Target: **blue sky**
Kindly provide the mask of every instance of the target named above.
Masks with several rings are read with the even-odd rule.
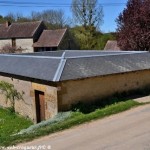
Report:
[[[0,0],[0,15],[5,15],[9,13],[9,12],[18,13],[16,12],[22,13],[22,14],[27,16],[28,14],[29,16],[32,11],[41,11],[47,9],[61,9],[65,11],[66,16],[71,16],[71,14],[70,5],[72,0],[64,0],[66,1],[58,0],[43,0],[45,1],[39,0],[6,0],[5,3],[1,3],[5,1],[2,1]],[[108,32],[115,31],[116,27],[116,23],[115,20],[119,14],[125,8],[127,0],[98,0],[101,5],[102,3],[104,14],[104,22],[102,26],[101,27],[101,31],[104,32]],[[40,7],[35,7],[35,4],[29,6],[31,7],[20,7],[20,4],[16,5],[17,4],[12,4],[9,2],[16,3],[14,2],[18,2],[22,3],[23,2],[28,3],[51,3],[52,5],[53,6],[43,4],[44,6],[45,7],[41,7],[41,4],[40,5]],[[113,4],[115,3],[120,3],[118,4]]]

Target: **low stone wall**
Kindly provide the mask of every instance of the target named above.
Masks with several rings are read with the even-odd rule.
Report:
[[[145,71],[147,70],[143,71],[140,71],[128,73],[112,75],[105,76],[101,77],[89,78],[81,80],[67,81],[65,81],[59,84],[61,90],[58,92],[59,106],[59,111],[69,109],[72,104],[75,104],[79,102],[91,102],[99,99],[99,100],[110,96],[117,93],[121,93],[127,91],[133,90],[145,87],[145,86],[150,85],[150,72],[149,70]]]
[[[72,104],[75,104],[79,102],[91,102],[105,98],[117,93],[127,92],[128,91],[143,88],[148,85],[150,85],[150,73],[149,69],[144,71],[140,71],[121,74],[111,75],[99,77],[90,78],[79,80],[75,80],[65,81],[57,83],[57,86],[35,83],[28,81],[23,81],[23,80],[0,76],[0,81],[5,81],[10,83],[13,84],[18,91],[21,92],[23,91],[23,100],[17,100],[15,104],[15,110],[21,114],[22,115],[28,117],[36,123],[37,121],[36,113],[35,90],[38,91],[44,92],[45,118],[46,120],[54,116],[58,113],[58,111],[68,110]],[[9,103],[6,103],[6,100],[3,94],[0,94],[0,106],[7,107],[11,106],[10,105]]]

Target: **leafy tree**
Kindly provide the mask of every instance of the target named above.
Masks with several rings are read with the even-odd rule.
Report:
[[[80,46],[80,49],[88,49],[92,50],[93,49],[97,49],[98,42],[97,39],[99,34],[100,33],[96,30],[99,29],[101,24],[103,21],[103,10],[101,6],[99,5],[98,4],[98,0],[72,0],[72,7],[71,7],[73,15],[74,20],[77,24],[75,25],[79,24],[81,26],[77,26],[74,28],[74,32],[75,36],[77,39]]]
[[[120,15],[118,16],[117,21],[118,28],[117,29],[117,36],[118,44],[122,50],[150,50],[150,1],[148,0],[128,0],[126,7]]]
[[[0,24],[3,23],[7,22],[6,21],[2,15],[0,15]]]
[[[75,20],[75,22],[79,23],[80,24],[85,27],[91,26],[96,28],[100,28],[99,27],[103,20],[103,10],[101,6],[99,4],[98,6],[98,1],[96,0],[73,0],[72,3],[72,8],[71,6],[72,10],[73,16]]]
[[[92,27],[86,28],[82,26],[77,26],[71,29],[71,30],[74,35],[81,50],[88,50],[99,49],[98,46],[98,39],[100,36],[102,34],[94,29],[96,28]]]
[[[24,98],[22,97],[24,93],[23,92],[21,93],[16,90],[13,84],[8,83],[4,81],[1,81],[0,84],[0,89],[1,93],[5,95],[6,99],[6,103],[9,99],[13,110],[14,112],[15,110],[15,100],[20,100]]]
[[[103,50],[108,40],[116,40],[116,33],[110,32],[112,33],[105,33],[98,37],[98,48],[101,50]]]

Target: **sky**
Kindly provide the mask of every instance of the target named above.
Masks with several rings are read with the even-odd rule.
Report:
[[[32,11],[41,11],[49,9],[55,9],[57,10],[62,9],[67,17],[71,17],[72,16],[70,7],[71,5],[72,0],[63,0],[65,1],[59,0],[20,0],[0,0],[0,15],[4,16],[11,12],[16,13],[20,13],[26,16],[28,16],[30,15]],[[98,0],[99,4],[101,4],[103,8],[104,17],[104,21],[101,27],[101,31],[105,33],[115,31],[117,26],[115,21],[118,16],[123,10],[126,6],[127,0]]]

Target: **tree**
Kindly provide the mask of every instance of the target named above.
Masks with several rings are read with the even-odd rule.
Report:
[[[75,22],[79,23],[80,24],[85,27],[94,26],[92,27],[98,28],[99,28],[99,27],[103,20],[103,10],[101,6],[99,4],[98,6],[98,1],[96,0],[73,0],[72,3],[72,8],[71,6],[72,10],[73,16],[75,20]]]
[[[98,39],[99,32],[97,32],[97,29],[100,29],[100,26],[103,21],[103,10],[101,6],[99,5],[98,4],[98,0],[72,0],[72,5],[71,7],[73,15],[74,20],[77,24],[75,25],[79,24],[79,26],[77,26],[74,28],[75,33],[75,37],[76,37],[78,42],[80,46],[80,49],[87,49],[91,50],[92,49],[96,49],[98,44],[97,37]]]
[[[7,22],[6,21],[2,15],[0,15],[0,24]]]
[[[3,18],[0,17],[0,22],[7,22],[5,21],[14,22],[23,22],[32,21],[29,17],[25,17],[23,14],[18,12],[19,13],[13,13],[11,12],[9,13],[5,16]],[[3,20],[1,21],[2,18]]]
[[[77,26],[71,29],[75,37],[77,42],[80,47],[81,50],[91,50],[99,48],[97,47],[98,45],[98,40],[97,40],[100,35],[100,33],[95,30],[96,29],[91,27],[90,30],[87,26],[86,28],[82,26]]]
[[[61,10],[44,10],[46,11],[38,12],[32,12],[31,17],[32,20],[43,20],[46,24],[48,27],[52,29],[53,28],[62,28],[66,26],[66,20],[64,12]]]
[[[118,44],[122,50],[150,50],[150,4],[149,0],[128,0],[126,7],[120,15],[118,16],[117,21],[117,38]]]
[[[15,18],[16,22],[28,22],[33,21],[28,17],[24,16],[23,14],[18,12],[18,13],[15,14]]]
[[[15,22],[16,18],[15,14],[11,12],[7,14],[4,18],[6,21]]]

